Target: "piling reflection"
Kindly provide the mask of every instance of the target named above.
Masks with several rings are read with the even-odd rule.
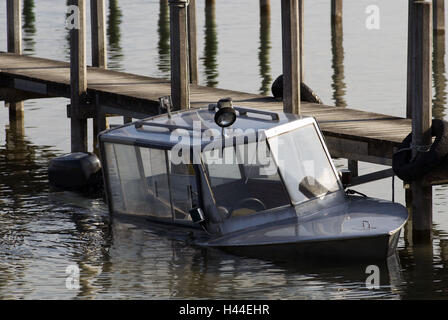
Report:
[[[445,55],[446,51],[445,46],[445,34],[440,34],[434,33],[433,40],[433,83],[434,87],[433,108],[432,112],[435,119],[444,119],[446,113],[445,106],[447,102],[446,95],[447,79],[445,73],[446,70],[445,65]]]
[[[158,31],[159,40],[158,43],[158,61],[157,65],[159,70],[164,78],[169,79],[171,75],[170,72],[170,32],[169,11],[168,0],[160,0],[159,8]]]
[[[217,62],[218,46],[217,33],[216,29],[215,14],[215,0],[205,0],[205,41],[204,54],[202,60],[204,64],[206,83],[207,86],[212,87],[216,87],[218,84],[217,77],[218,79],[218,66]]]
[[[270,57],[271,43],[271,36],[270,32],[271,24],[271,10],[270,1],[260,1],[260,33],[259,58],[260,76],[262,81],[261,86],[259,90],[260,94],[266,95],[270,94],[270,89],[272,80],[271,73]]]
[[[122,52],[121,41],[121,33],[122,13],[117,0],[109,0],[107,26],[108,48],[108,68],[115,70],[124,70],[122,65],[124,57]]]
[[[37,220],[36,214],[42,209],[34,204],[46,202],[43,195],[48,188],[46,178],[47,160],[55,154],[49,147],[33,145],[25,136],[23,120],[12,120],[4,127],[5,144],[0,146],[0,298],[11,299],[22,297],[34,290],[22,280],[26,278],[26,273],[30,266],[27,260],[32,257],[32,251],[29,240],[33,235],[33,225]],[[10,287],[18,287],[15,293]]]
[[[341,107],[346,107],[347,105],[345,98],[346,90],[346,85],[344,81],[345,77],[344,72],[344,58],[343,35],[343,22],[336,19],[331,23],[331,35],[332,65],[333,73],[332,78],[333,100],[336,106]]]
[[[24,54],[33,54],[35,51],[35,39],[34,39],[36,32],[34,6],[35,8],[34,0],[23,0],[23,8],[22,12],[23,20],[23,44],[24,48],[23,49]]]

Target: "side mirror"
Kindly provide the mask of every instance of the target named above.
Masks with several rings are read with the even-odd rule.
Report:
[[[193,222],[196,223],[201,223],[205,221],[205,216],[202,209],[198,207],[198,208],[191,209],[189,212]]]
[[[346,169],[343,169],[339,171],[339,173],[343,187],[346,188],[350,186],[352,182],[352,175],[350,170]]]

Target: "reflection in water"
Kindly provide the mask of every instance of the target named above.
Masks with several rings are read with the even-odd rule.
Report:
[[[120,43],[121,39],[121,33],[120,26],[122,22],[122,13],[117,0],[109,0],[109,12],[107,24],[108,48],[108,68],[115,70],[124,70],[122,65],[123,57],[122,48]]]
[[[433,61],[433,83],[435,92],[433,100],[433,117],[436,119],[443,119],[445,116],[445,105],[447,101],[446,96],[447,79],[445,73],[445,36],[443,33],[442,35],[434,33],[433,42],[434,40]]]
[[[344,59],[343,36],[343,22],[336,20],[331,22],[331,35],[332,57],[332,66],[333,72],[332,79],[333,99],[336,106],[341,107],[346,107],[347,105],[346,100],[345,102],[346,85],[344,81]]]
[[[215,0],[205,0],[205,42],[204,55],[202,59],[204,63],[206,80],[206,85],[210,87],[216,87],[218,84],[217,78],[218,76],[218,68],[217,61],[218,45],[216,28],[215,17]]]
[[[260,1],[260,35],[259,58],[260,75],[262,82],[260,89],[260,93],[264,95],[270,94],[271,82],[272,82],[270,60],[271,39],[270,30],[271,9],[269,1]]]
[[[158,48],[159,60],[157,65],[159,70],[164,78],[169,79],[171,75],[170,72],[170,30],[169,11],[168,0],[160,0],[160,4],[158,26],[158,36],[159,34]]]
[[[103,210],[96,210],[97,207],[105,207],[102,199],[89,200],[88,210],[83,211],[78,208],[50,200],[48,195],[53,193],[49,190],[47,170],[50,159],[59,155],[49,147],[33,145],[24,134],[23,122],[12,121],[5,129],[5,145],[0,145],[0,299],[37,298],[35,299],[63,298],[74,293],[65,288],[65,268],[71,264],[79,265],[81,274],[80,289],[77,296],[92,297],[97,290],[106,288],[97,277],[103,272],[107,272],[108,258],[107,254],[110,244],[109,217]]]
[[[35,23],[34,4],[34,0],[23,0],[23,8],[22,12],[23,20],[23,38],[24,54],[34,54],[35,42],[34,38],[36,33]]]

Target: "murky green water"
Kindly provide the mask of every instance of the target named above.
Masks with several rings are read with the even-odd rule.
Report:
[[[63,192],[53,192],[48,188],[47,169],[49,159],[70,151],[69,124],[65,109],[68,100],[59,98],[26,101],[24,123],[9,123],[7,109],[0,107],[0,299],[134,298],[139,299],[181,298],[248,299],[377,299],[448,298],[448,187],[434,187],[434,240],[431,246],[413,246],[405,230],[400,240],[398,258],[380,266],[381,284],[380,289],[370,290],[365,287],[367,265],[344,265],[340,266],[280,264],[230,255],[218,251],[196,248],[168,238],[155,230],[110,218],[104,200]],[[344,1],[344,39],[336,37],[330,26],[330,2],[326,0],[306,1],[305,44],[305,82],[316,91],[325,103],[401,116],[405,115],[407,15],[406,1],[366,0]],[[260,12],[258,0],[197,1],[200,84],[269,95],[271,82],[281,73],[281,41],[280,6],[278,1],[272,1],[271,10]],[[107,31],[109,68],[158,77],[169,77],[169,30],[167,1],[125,0],[107,0]],[[68,60],[68,39],[65,27],[65,1],[45,0],[23,0],[24,49],[26,54],[61,60]],[[446,118],[446,82],[444,42],[443,38],[435,38],[434,65],[434,117]],[[391,199],[391,178],[356,188],[373,197]],[[379,6],[381,19],[379,31],[365,28],[366,7],[373,4]],[[68,289],[66,268],[71,265],[78,266],[81,275],[78,289]],[[0,8],[0,50],[6,50],[5,3]],[[405,203],[401,181],[395,178],[396,202]],[[363,163],[359,166],[361,173],[368,173],[379,167]],[[338,166],[346,166],[345,161],[337,160]],[[120,123],[122,119],[113,119],[111,123]]]

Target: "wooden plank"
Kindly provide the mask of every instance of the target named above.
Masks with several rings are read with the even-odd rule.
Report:
[[[300,77],[301,73],[300,68],[300,44],[299,19],[299,0],[281,0],[282,32],[282,49],[283,71],[283,97],[284,111],[289,113],[300,114]]]

